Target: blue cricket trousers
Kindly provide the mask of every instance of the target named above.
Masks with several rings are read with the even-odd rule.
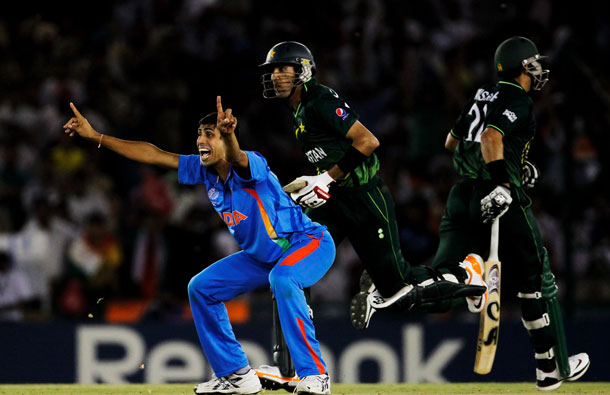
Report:
[[[242,251],[219,260],[192,278],[188,286],[189,299],[198,336],[205,354],[214,372],[217,377],[227,376],[248,365],[248,360],[233,332],[224,303],[241,294],[269,285],[276,299],[281,326],[298,375],[302,377],[326,373],[326,365],[322,358],[313,323],[310,317],[303,289],[311,286],[321,279],[331,266],[335,257],[335,246],[330,233],[326,232],[299,237],[277,262],[266,263],[257,261]]]

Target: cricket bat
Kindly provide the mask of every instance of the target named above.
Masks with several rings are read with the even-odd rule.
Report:
[[[307,185],[307,181],[301,180],[296,179],[291,182],[283,187],[283,190],[287,193],[292,193],[297,191],[303,188]]]
[[[499,217],[492,222],[491,231],[490,250],[489,257],[484,264],[485,279],[488,289],[488,296],[487,303],[480,316],[480,320],[476,355],[474,368],[474,372],[481,375],[487,374],[491,371],[493,364],[497,347],[500,323],[500,291],[501,263],[498,257],[499,227]]]

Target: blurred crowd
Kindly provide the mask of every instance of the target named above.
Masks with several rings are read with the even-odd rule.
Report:
[[[275,43],[294,39],[312,49],[320,82],[338,91],[380,141],[381,173],[394,194],[403,254],[413,265],[430,262],[438,242],[438,227],[448,192],[458,178],[442,143],[466,99],[483,83],[495,80],[492,58],[498,43],[515,34],[532,38],[543,55],[549,55],[550,81],[542,92],[533,94],[539,131],[529,158],[541,168],[542,182],[531,192],[534,210],[569,312],[610,307],[610,211],[608,203],[608,155],[603,155],[610,118],[610,27],[608,5],[592,2],[591,7],[562,5],[546,0],[505,2],[478,0],[425,1],[333,0],[301,4],[296,11],[284,2],[237,0],[117,0],[81,3],[13,5],[0,18],[0,320],[88,319],[110,320],[189,320],[186,287],[191,276],[238,248],[200,188],[179,186],[176,172],[133,163],[92,143],[65,135],[61,127],[70,116],[69,102],[73,101],[96,129],[124,139],[148,141],[169,152],[196,154],[197,119],[214,110],[216,94],[239,117],[241,148],[261,152],[283,183],[314,171],[300,152],[292,134],[290,114],[281,102],[262,99],[258,66]],[[362,267],[348,242],[341,244],[334,267],[312,290],[312,302],[325,315],[347,315],[347,303],[356,290]],[[508,262],[503,273],[503,298],[516,293]],[[270,303],[268,289],[245,299],[247,304]]]

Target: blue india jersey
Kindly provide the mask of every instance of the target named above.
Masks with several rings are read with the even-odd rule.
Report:
[[[179,160],[178,175],[180,183],[190,185],[204,185],[211,203],[227,226],[230,232],[241,248],[255,259],[264,262],[273,262],[279,259],[290,246],[295,237],[325,231],[326,227],[315,222],[305,215],[302,210],[283,190],[277,177],[270,169],[264,157],[256,152],[244,151],[249,157],[250,179],[242,179],[232,168],[224,183],[217,174],[201,164],[199,155],[181,155]]]

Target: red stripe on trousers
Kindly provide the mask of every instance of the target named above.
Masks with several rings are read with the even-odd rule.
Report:
[[[312,252],[319,247],[321,239],[322,239],[323,235],[318,239],[310,235],[306,235],[313,240],[305,246],[295,251],[286,257],[286,259],[280,265],[292,265],[301,260]]]
[[[320,375],[324,374],[326,373],[325,369],[318,356],[313,349],[307,340],[303,321],[299,318],[297,317],[298,326],[299,326],[301,333],[306,344],[310,354],[314,360],[315,363]]]

